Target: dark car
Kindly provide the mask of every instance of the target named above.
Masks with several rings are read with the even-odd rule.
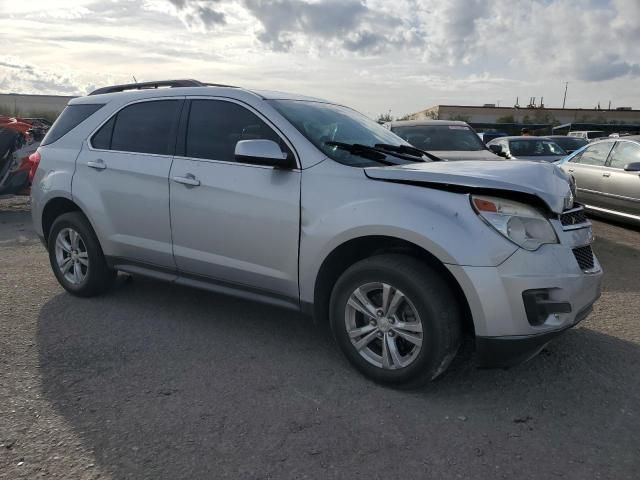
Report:
[[[510,160],[526,160],[542,162],[554,162],[568,155],[565,150],[552,140],[545,137],[523,136],[510,136],[496,139],[489,142],[488,147],[496,154]]]
[[[390,122],[384,125],[397,135],[415,147],[426,151],[433,152],[439,157],[445,160],[500,160],[496,155],[492,153],[480,139],[476,133],[467,123],[460,121],[428,120],[418,120],[414,121],[400,121]]]
[[[554,136],[546,136],[545,138],[552,140],[565,150],[569,154],[581,148],[589,143],[587,139],[577,137],[556,135]]]

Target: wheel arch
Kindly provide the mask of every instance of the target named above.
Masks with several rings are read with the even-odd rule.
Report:
[[[422,247],[406,240],[391,236],[377,235],[369,235],[351,239],[335,247],[326,257],[319,268],[314,287],[314,300],[312,310],[313,317],[317,321],[325,321],[329,315],[328,306],[333,287],[338,279],[346,269],[358,261],[377,255],[391,253],[400,253],[413,257],[437,270],[450,288],[462,307],[463,319],[463,333],[475,336],[475,330],[469,304],[461,286],[452,274],[436,256]]]
[[[41,220],[41,225],[44,239],[47,243],[52,225],[58,217],[66,213],[73,212],[80,212],[88,219],[87,215],[82,210],[79,205],[69,198],[63,197],[55,197],[47,201],[42,211]]]

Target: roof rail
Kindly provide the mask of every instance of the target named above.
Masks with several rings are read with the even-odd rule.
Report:
[[[191,79],[185,79],[183,80],[167,80],[116,85],[113,86],[103,87],[89,93],[90,96],[94,95],[119,92],[130,90],[155,89],[162,87],[168,87],[172,88],[181,87],[201,87],[208,86],[231,87],[228,85],[205,83]]]

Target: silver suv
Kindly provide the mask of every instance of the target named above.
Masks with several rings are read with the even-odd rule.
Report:
[[[482,161],[440,162],[435,155],[416,149],[382,126],[349,108],[321,100],[276,92],[256,91],[184,80],[107,87],[71,101],[49,132],[35,156],[39,162],[32,188],[33,221],[48,250],[51,266],[62,287],[76,296],[93,296],[108,290],[119,270],[312,313],[317,321],[329,320],[337,344],[356,368],[379,383],[413,385],[433,379],[445,371],[466,334],[474,337],[479,365],[506,366],[534,356],[551,338],[585,318],[600,293],[601,268],[591,249],[592,229],[580,206],[574,204],[568,176],[555,165],[526,162]]]

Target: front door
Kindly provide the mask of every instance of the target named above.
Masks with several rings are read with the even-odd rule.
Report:
[[[177,147],[182,150],[174,160],[170,175],[170,204],[174,254],[177,267],[184,276],[265,294],[275,294],[298,301],[298,255],[300,208],[300,183],[301,173],[298,169],[287,170],[236,162],[234,155],[235,145],[241,139],[270,139],[279,143],[284,152],[293,155],[283,138],[254,111],[243,105],[229,100],[195,99],[189,102],[185,128],[184,145]]]
[[[620,212],[633,215],[640,216],[640,173],[636,171],[625,171],[624,168],[628,163],[640,162],[640,145],[633,142],[620,140],[616,144],[611,154],[607,164],[603,184],[603,207]]]
[[[606,169],[605,164],[614,142],[608,141],[593,144],[586,148],[581,154],[575,156],[566,164],[567,171],[576,179],[577,195],[577,200],[581,203],[602,208],[603,201],[602,194],[604,175]]]
[[[169,193],[168,178],[175,146],[175,137],[179,112],[183,100],[178,99],[144,101],[126,106],[105,123],[85,144],[77,160],[72,187],[73,196],[92,214],[92,222],[98,234],[105,254],[117,261],[123,260],[140,262],[151,266],[175,269],[172,251],[169,211]]]

